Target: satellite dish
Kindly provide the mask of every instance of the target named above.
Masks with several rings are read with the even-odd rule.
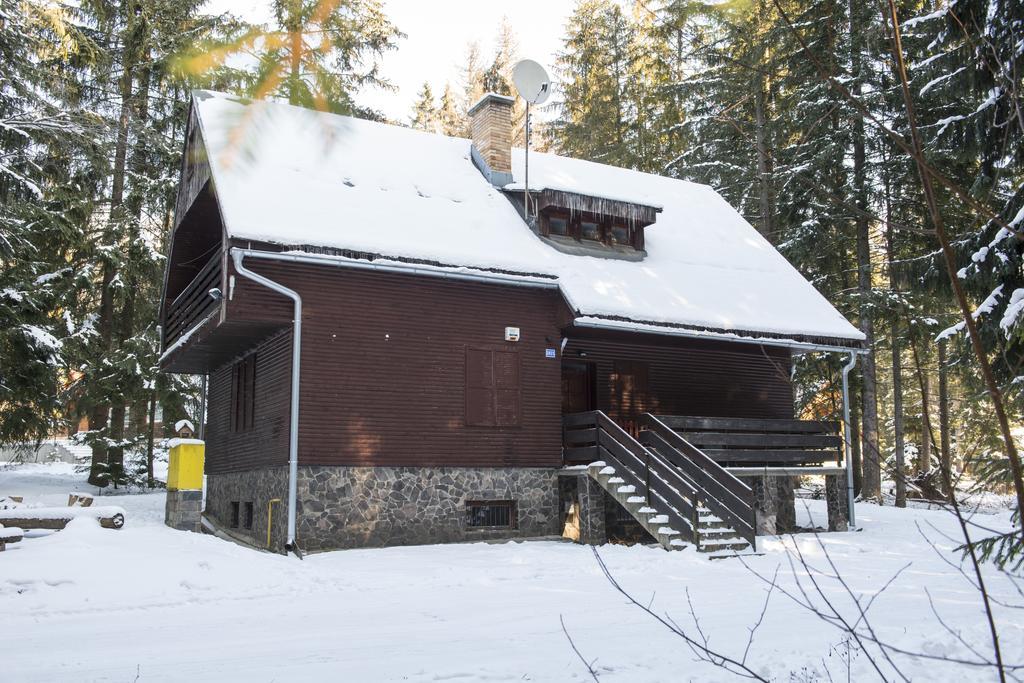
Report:
[[[551,91],[551,81],[544,67],[534,60],[526,59],[520,61],[513,67],[512,78],[519,94],[528,104],[539,105],[547,100]]]

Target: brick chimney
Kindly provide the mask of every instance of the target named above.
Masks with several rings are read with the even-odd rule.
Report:
[[[512,181],[511,164],[512,109],[515,100],[511,97],[488,92],[471,107],[468,113],[470,118],[472,142],[472,159],[483,175],[495,186],[502,187]]]

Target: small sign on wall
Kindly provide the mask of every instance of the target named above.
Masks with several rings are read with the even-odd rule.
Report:
[[[506,327],[504,337],[505,341],[511,342],[515,342],[519,341],[520,337],[520,328],[516,327]]]
[[[545,349],[545,357],[548,358],[556,358],[557,356],[556,349],[552,348],[549,348]]]

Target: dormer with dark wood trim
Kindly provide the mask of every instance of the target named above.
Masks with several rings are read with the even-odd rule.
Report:
[[[645,255],[645,229],[656,221],[661,208],[552,189],[543,189],[531,192],[531,212],[536,211],[536,220],[529,220],[530,228],[548,244],[563,253],[629,260],[641,260]],[[522,192],[509,191],[508,196],[521,207]]]

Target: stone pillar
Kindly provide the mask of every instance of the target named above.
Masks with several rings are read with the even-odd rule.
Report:
[[[776,532],[780,534],[795,532],[797,528],[795,506],[795,476],[774,476],[774,480],[776,497]]]
[[[577,476],[577,493],[579,509],[579,542],[588,545],[601,545],[607,542],[605,523],[605,511],[604,492],[600,485],[585,472]]]
[[[756,518],[756,535],[775,535],[795,532],[796,527],[794,477],[786,475],[764,475],[750,478],[749,482],[754,495]]]
[[[825,494],[828,518],[828,531],[847,531],[849,518],[846,479],[846,473],[825,476]]]
[[[170,445],[166,503],[165,508],[165,524],[176,529],[201,532],[201,524],[205,446],[204,441],[188,438],[171,439]]]
[[[750,484],[753,494],[756,520],[755,535],[777,535],[777,521],[776,498],[774,487],[770,477],[764,476],[750,478]]]

